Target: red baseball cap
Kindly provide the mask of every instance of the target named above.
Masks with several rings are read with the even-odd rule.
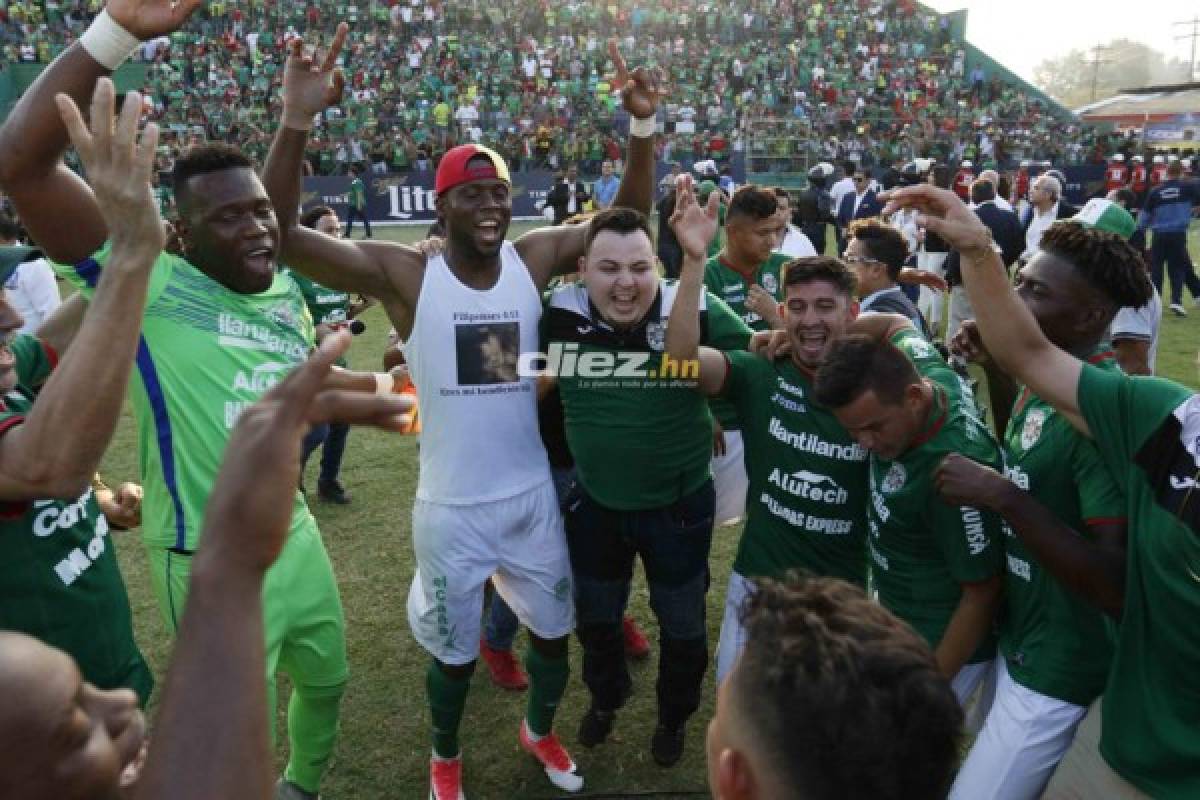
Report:
[[[496,179],[511,184],[510,174],[504,159],[490,148],[475,144],[463,144],[450,149],[442,158],[437,169],[435,181],[435,192],[440,195],[461,184],[477,180]],[[468,166],[470,161],[478,157],[487,160],[487,164],[477,162]]]

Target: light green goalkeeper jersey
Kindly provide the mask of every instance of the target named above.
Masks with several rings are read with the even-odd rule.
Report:
[[[269,289],[259,294],[238,294],[213,280],[182,258],[162,252],[153,266],[134,371],[127,389],[137,422],[140,471],[144,482],[143,533],[146,544],[189,552],[196,548],[206,503],[231,431],[240,413],[307,356],[314,343],[313,325],[300,290],[289,274],[277,273]],[[109,243],[90,258],[72,267],[58,266],[59,272],[90,299],[110,255]],[[315,523],[298,491],[294,503],[292,530]]]

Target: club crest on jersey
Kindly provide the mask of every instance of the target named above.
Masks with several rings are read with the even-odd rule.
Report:
[[[1037,443],[1043,430],[1047,415],[1045,409],[1033,409],[1027,415],[1021,433],[1021,445],[1023,449],[1028,450]]]
[[[912,357],[921,359],[933,357],[934,353],[932,346],[922,338],[912,337],[906,344],[907,348],[910,352]]]
[[[652,322],[647,324],[645,333],[647,344],[652,350],[659,351],[663,351],[665,344],[665,325],[661,322]]]
[[[283,327],[290,329],[295,329],[299,328],[298,319],[292,308],[287,305],[280,305],[270,310],[269,315],[274,322]]]
[[[889,494],[897,491],[903,487],[907,478],[906,469],[899,463],[894,463],[885,475],[882,482],[881,487],[882,491]]]
[[[767,272],[763,275],[761,285],[766,292],[774,296],[776,294],[778,287],[778,281],[774,273]]]

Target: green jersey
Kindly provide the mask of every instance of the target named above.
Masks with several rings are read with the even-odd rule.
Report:
[[[348,313],[351,302],[349,293],[325,287],[311,280],[299,272],[289,269],[288,273],[295,282],[301,293],[314,325],[322,325],[336,326],[346,323],[349,318]],[[347,362],[344,356],[337,360],[337,366],[346,367]]]
[[[1102,612],[1067,589],[1043,568],[1010,530],[1004,538],[1006,563],[1004,611],[999,629],[1000,645],[1010,674],[1017,683],[1045,695],[1080,706],[1087,706],[1103,691],[1112,654],[1109,626]],[[1089,525],[1124,518],[1124,498],[1093,444],[1045,402],[1025,389],[1018,397],[1005,435],[1006,473],[1011,481],[1034,497],[1070,528],[1085,535]],[[1103,369],[1117,370],[1111,352],[1095,357]]]
[[[1077,402],[1103,460],[1124,490],[1129,524],[1124,605],[1112,665],[1104,696],[1100,752],[1115,771],[1148,795],[1169,800],[1200,797],[1200,695],[1195,686],[1200,663],[1200,636],[1196,635],[1200,611],[1200,473],[1195,422],[1200,402],[1192,391],[1165,379],[1133,377],[1085,364],[1077,388]]]
[[[754,330],[767,330],[767,325],[761,316],[745,307],[750,285],[757,284],[778,300],[782,300],[782,281],[781,268],[790,258],[781,254],[772,254],[754,273],[751,279],[729,266],[719,255],[709,258],[705,266],[704,285],[707,290],[722,300]],[[710,405],[713,415],[725,430],[739,430],[742,424],[734,407],[727,399],[715,398]]]
[[[983,582],[1000,574],[1003,560],[1002,537],[1006,526],[999,516],[970,506],[954,507],[942,501],[933,484],[934,472],[948,453],[958,453],[1002,472],[1004,464],[999,446],[975,414],[974,402],[962,382],[918,331],[908,327],[894,335],[891,341],[906,353],[933,389],[933,402],[925,427],[906,452],[891,461],[872,454],[870,461],[869,548],[873,564],[873,580],[882,604],[911,625],[936,649],[960,600],[963,583]],[[977,663],[994,657],[994,643],[989,636],[968,661]]]
[[[130,607],[106,521],[90,486],[74,501],[49,499],[0,504],[0,629],[24,632],[68,653],[76,660],[85,678],[101,688],[129,687],[137,691],[144,705],[154,682],[134,639]],[[33,336],[18,336],[11,345],[19,385],[0,400],[0,436],[21,424],[32,407],[36,391],[48,377],[56,361],[54,354]]]
[[[366,206],[366,196],[364,183],[360,177],[355,177],[350,184],[349,195],[349,203],[351,207],[357,210],[364,210]]]
[[[664,355],[666,325],[679,284],[664,279],[647,317],[631,331],[615,331],[595,314],[583,283],[564,286],[549,293],[541,325],[551,371],[557,375],[564,408],[566,440],[576,463],[579,482],[600,505],[620,511],[661,508],[698,489],[711,475],[712,424],[705,399],[693,388],[698,367],[674,362]],[[752,331],[722,302],[708,293],[700,297],[701,343],[721,349],[745,349]]]
[[[305,358],[313,347],[313,326],[301,293],[290,275],[278,272],[267,291],[257,294],[239,294],[221,285],[181,258],[163,252],[157,259],[151,275],[135,367],[128,391],[138,429],[139,464],[144,485],[143,536],[149,546],[192,552],[196,547],[206,504],[230,434],[241,412]],[[58,269],[89,298],[111,251],[108,244],[92,257],[73,267]],[[294,503],[292,529],[316,525],[298,491]]]
[[[867,574],[866,542],[867,452],[856,443],[830,412],[812,404],[812,377],[786,358],[773,362],[746,352],[728,352],[728,372],[721,394],[732,402],[740,417],[748,421],[743,433],[746,469],[748,474],[747,519],[733,567],[739,575],[778,577],[791,568],[802,568],[816,574],[840,578],[865,587]]]

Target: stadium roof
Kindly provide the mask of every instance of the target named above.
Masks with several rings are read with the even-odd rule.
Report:
[[[1097,123],[1113,123],[1124,126],[1141,126],[1148,122],[1163,122],[1182,114],[1200,114],[1200,82],[1182,84],[1125,89],[1115,96],[1079,108],[1076,112],[1084,122]]]

